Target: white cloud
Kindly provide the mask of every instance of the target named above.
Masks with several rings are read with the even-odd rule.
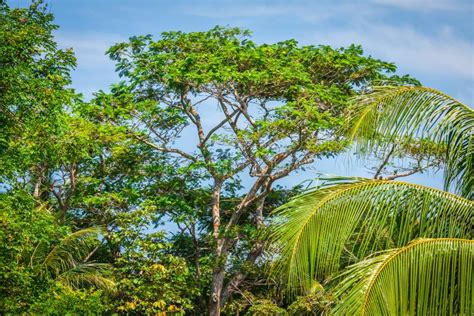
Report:
[[[336,30],[328,34],[316,37],[318,41],[333,45],[344,46],[352,43],[361,44],[365,50],[376,57],[395,62],[406,70],[414,71],[437,76],[452,77],[459,77],[467,79],[474,79],[474,48],[472,43],[458,37],[447,28],[442,29],[434,36],[429,36],[421,33],[410,27],[398,27],[385,25],[365,24],[351,30]]]
[[[61,48],[73,48],[75,54],[78,60],[78,67],[83,68],[110,68],[113,64],[105,54],[106,50],[114,44],[118,42],[125,41],[126,39],[114,34],[100,33],[92,33],[88,34],[82,33],[70,33],[58,32],[55,37],[56,40]]]
[[[452,0],[372,0],[372,3],[394,7],[401,9],[413,11],[439,11],[437,10],[446,11],[458,11],[473,10],[473,3],[468,1],[464,2]]]

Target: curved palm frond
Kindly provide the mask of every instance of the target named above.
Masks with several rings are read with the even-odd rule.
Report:
[[[42,268],[46,271],[58,275],[67,270],[72,266],[73,268],[79,261],[80,263],[95,246],[97,242],[96,238],[99,232],[98,228],[92,227],[93,228],[88,228],[77,231],[68,235],[60,241],[57,245],[53,247],[45,257],[41,264]]]
[[[110,270],[110,264],[94,263],[79,263],[74,267],[62,273],[55,278],[63,284],[73,288],[79,288],[86,284],[93,285],[102,288],[106,290],[110,290],[114,288],[115,284],[111,279],[105,276]]]
[[[41,258],[36,257],[30,260],[30,265],[33,266],[33,262],[39,262],[39,274],[47,274],[68,286],[78,287],[85,283],[108,289],[112,287],[113,281],[104,276],[110,265],[104,264],[87,262],[89,257],[97,245],[98,241],[99,228],[93,227],[77,231],[68,235],[63,239]]]
[[[332,311],[333,315],[474,315],[474,240],[442,238],[440,239],[419,239],[402,248],[387,251],[380,255],[360,262],[348,268],[341,276],[343,278],[334,291],[335,296],[339,300]]]
[[[276,219],[272,227],[271,238],[280,248],[280,259],[274,267],[275,271],[285,275],[290,293],[305,291],[310,287],[314,279],[324,280],[343,266],[356,262],[374,252],[406,245],[410,241],[418,237],[435,238],[447,237],[472,239],[474,223],[474,202],[450,193],[414,184],[382,180],[338,178],[331,180],[314,190],[299,196],[275,211]]]
[[[443,159],[446,165],[444,177],[445,191],[453,186],[455,192],[469,199],[474,199],[474,110],[468,106],[439,91],[427,87],[399,86],[384,86],[382,87],[374,87],[371,93],[361,95],[355,99],[355,105],[352,110],[350,138],[357,141],[359,152],[368,153],[378,150],[385,150],[390,143],[400,143],[407,144],[422,140],[429,140],[446,148],[434,154]]]

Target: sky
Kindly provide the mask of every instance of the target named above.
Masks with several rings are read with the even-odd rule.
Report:
[[[250,29],[253,33],[252,39],[258,43],[271,43],[294,38],[302,45],[313,45],[326,44],[338,47],[346,46],[353,43],[362,45],[366,54],[377,58],[395,63],[398,67],[398,75],[409,74],[420,80],[423,85],[438,89],[474,107],[474,0],[369,0],[363,1],[325,0],[302,1],[288,0],[284,1],[208,0],[195,1],[173,0],[46,0],[60,28],[55,34],[57,41],[61,47],[74,49],[79,64],[73,73],[73,87],[87,98],[100,89],[107,90],[109,85],[120,80],[114,71],[114,64],[104,55],[107,48],[134,35],[152,34],[156,39],[162,31],[203,31],[219,25]],[[342,159],[321,162],[316,170],[332,174],[367,175],[363,165],[354,166]],[[436,187],[441,186],[440,175],[412,175],[411,181]],[[29,2],[25,0],[9,0],[11,6],[25,6]],[[303,178],[300,174],[287,179],[287,184],[294,184]]]

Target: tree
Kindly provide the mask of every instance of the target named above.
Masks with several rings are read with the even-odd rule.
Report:
[[[335,178],[317,188],[298,197],[278,210],[272,239],[281,245],[280,257],[274,269],[285,274],[290,295],[303,292],[320,283],[324,283],[335,297],[334,313],[385,314],[428,313],[469,314],[473,312],[472,289],[472,270],[474,207],[473,201],[454,194],[413,184],[383,180]],[[446,164],[445,189],[456,183],[455,190],[468,197],[472,197],[472,154],[474,126],[472,109],[435,90],[419,87],[378,87],[367,95],[359,96],[351,117],[350,138],[357,141],[364,156],[369,149],[388,148],[393,144],[407,144],[411,142],[429,147],[418,149],[441,159]],[[434,272],[445,263],[444,274]],[[441,306],[437,302],[450,302]],[[418,238],[436,238],[426,240]]]
[[[243,231],[239,224],[244,218],[253,219],[253,225],[258,231],[264,227],[263,206],[275,182],[319,158],[332,156],[344,147],[337,133],[349,98],[357,93],[356,89],[376,80],[391,80],[401,82],[415,82],[410,77],[387,77],[386,73],[395,71],[395,65],[364,56],[361,47],[353,46],[343,49],[333,49],[327,46],[313,46],[299,47],[294,40],[271,44],[258,45],[249,40],[249,31],[216,27],[208,32],[165,32],[157,42],[149,36],[132,37],[128,43],[119,43],[108,50],[109,56],[117,62],[117,70],[127,81],[114,86],[111,94],[99,93],[93,102],[102,121],[122,129],[131,137],[157,151],[175,159],[182,169],[193,170],[202,176],[201,185],[208,186],[211,194],[208,211],[212,219],[213,272],[209,300],[210,315],[218,315],[234,287],[245,278],[245,273],[238,272],[231,276],[226,275],[226,268]],[[245,172],[251,182],[246,191],[229,209],[223,209],[222,196],[227,186],[237,185]],[[255,242],[247,257],[248,264],[253,264],[262,253],[263,242]],[[186,144],[178,142],[180,137],[187,140]]]
[[[16,187],[20,183],[19,179],[25,179],[25,184],[35,196],[40,197],[43,189],[49,185],[47,179],[50,174],[51,165],[55,165],[61,158],[63,141],[61,137],[64,132],[64,107],[71,104],[75,97],[73,90],[67,87],[71,83],[69,71],[75,66],[75,59],[71,50],[58,49],[51,33],[58,27],[52,23],[53,17],[40,1],[35,1],[27,8],[11,9],[3,0],[0,6],[0,170],[0,180],[3,185]]]

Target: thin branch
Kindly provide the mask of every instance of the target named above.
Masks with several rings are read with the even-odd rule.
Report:
[[[396,146],[397,145],[393,144],[390,150],[383,161],[379,167],[376,171],[373,178],[376,179],[378,178],[384,167],[385,167],[394,151]]]
[[[170,153],[174,153],[178,154],[184,158],[188,159],[194,162],[197,162],[197,158],[181,150],[175,148],[171,148],[160,146],[149,141],[142,137],[137,135],[134,133],[130,133],[133,137],[145,144],[159,151],[164,152]]]
[[[239,112],[239,110],[236,110],[228,116],[218,124],[210,130],[206,136],[204,138],[203,143],[206,143],[211,136],[220,128],[227,123],[228,123],[231,118]]]
[[[436,165],[437,164],[433,162],[421,167],[417,167],[409,171],[402,173],[395,174],[391,176],[385,177],[384,180],[392,180],[403,177],[409,176],[422,171],[428,168]]]

